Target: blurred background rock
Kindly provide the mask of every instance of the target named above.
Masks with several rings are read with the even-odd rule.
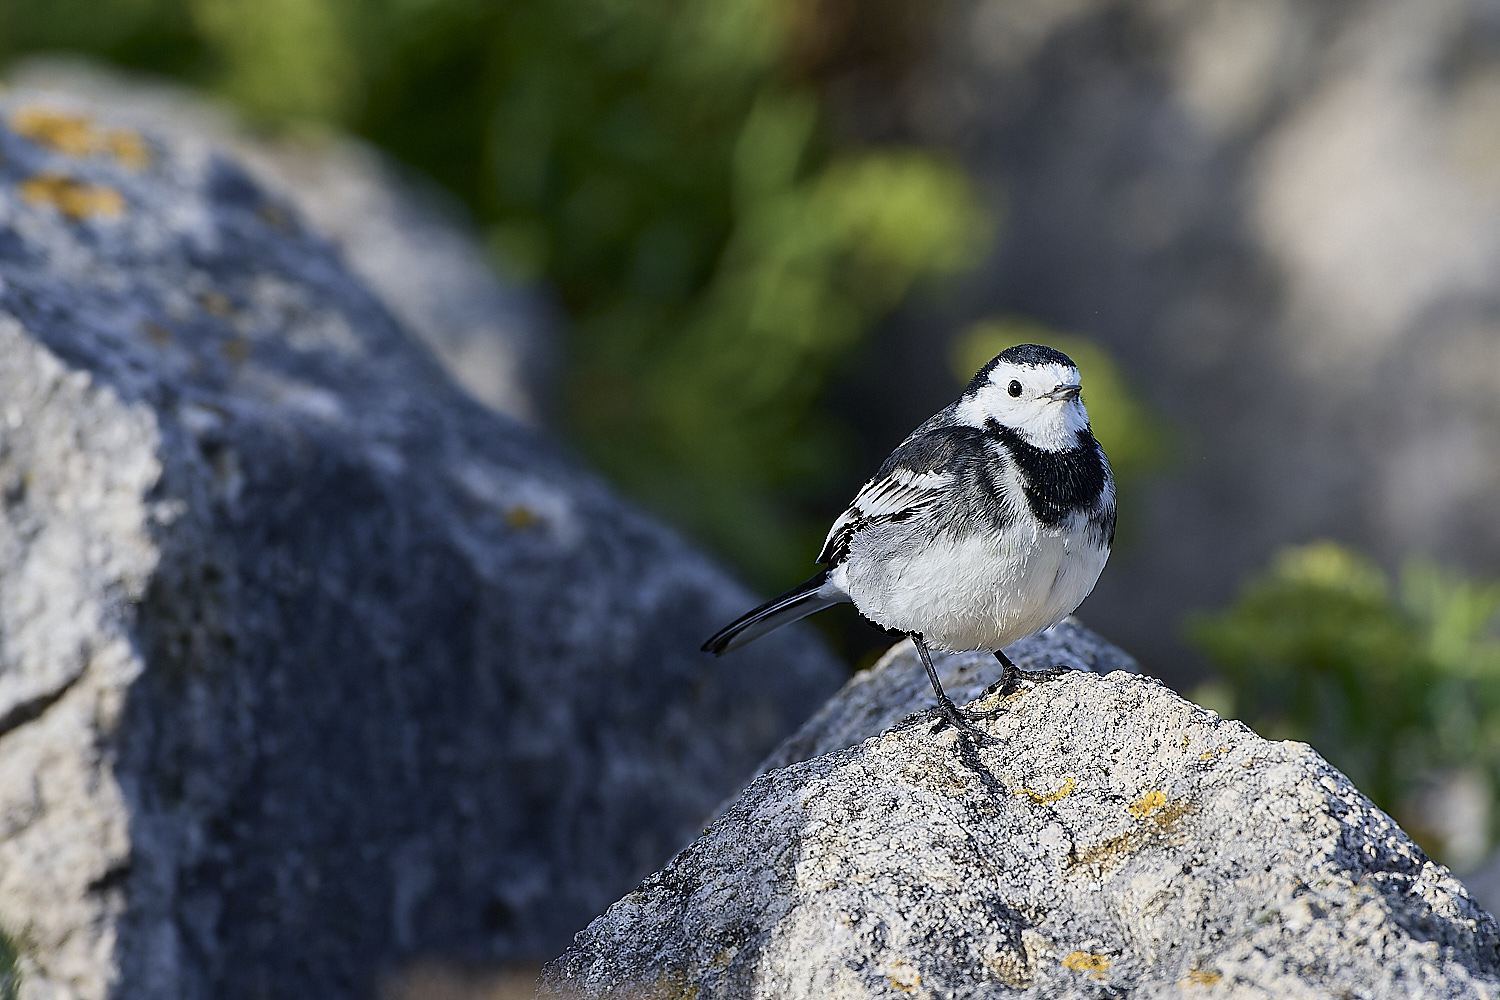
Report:
[[[1082,616],[1162,677],[1278,735],[1311,739],[1444,858],[1472,871],[1492,849],[1500,750],[1490,579],[1500,570],[1500,72],[1500,7],[1489,0],[817,0],[0,0],[0,53],[20,75],[54,72],[25,61],[62,52],[184,82],[222,97],[255,127],[289,137],[356,135],[398,169],[470,213],[509,288],[429,340],[479,398],[549,422],[622,487],[720,552],[767,592],[800,578],[828,521],[886,451],[999,345],[1048,340],[1080,357],[1098,432],[1121,472],[1121,545]],[[506,341],[508,308],[554,317],[557,345]],[[887,642],[847,614],[831,630],[852,664]],[[344,243],[353,264],[368,275],[358,235]]]
[[[5,932],[13,936],[25,1000],[373,995],[375,979],[427,957],[524,966],[559,953],[578,928],[668,859],[774,747],[840,685],[847,672],[810,633],[791,628],[746,650],[729,669],[698,650],[702,637],[754,601],[721,568],[562,453],[551,437],[469,399],[292,203],[262,189],[186,119],[145,127],[133,107],[109,114],[74,91],[15,89],[0,94],[0,818],[0,999],[12,995]],[[387,248],[415,275],[443,260],[400,235]],[[440,315],[375,270],[370,281],[420,319]],[[401,206],[400,192],[373,184],[380,203]],[[357,229],[379,232],[381,210]],[[473,290],[496,284],[481,268]]]

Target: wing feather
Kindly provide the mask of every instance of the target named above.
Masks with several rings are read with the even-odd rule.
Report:
[[[918,471],[898,466],[866,483],[845,511],[835,521],[831,527],[817,561],[826,565],[837,564],[847,553],[849,542],[855,532],[871,524],[907,520],[942,502],[958,481],[952,472],[938,471]]]
[[[949,406],[918,428],[892,452],[875,476],[862,487],[846,511],[833,523],[817,561],[832,568],[847,556],[852,538],[862,529],[874,525],[908,520],[943,504],[959,502],[966,481],[980,486],[980,494],[997,488],[992,475],[979,473],[1003,459],[979,428],[959,424],[954,421],[954,407]]]

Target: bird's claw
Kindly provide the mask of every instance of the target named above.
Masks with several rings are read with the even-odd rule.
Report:
[[[948,699],[944,697],[943,702],[929,710],[929,714],[934,717],[934,724],[930,730],[934,735],[950,725],[961,734],[967,735],[981,745],[986,745],[994,742],[993,738],[975,725],[969,720],[984,717],[976,713],[969,713],[959,709]]]
[[[1080,668],[1064,664],[1060,664],[1047,668],[1027,669],[1015,668],[1007,671],[1004,675],[981,692],[980,699],[996,696],[1002,701],[1020,690],[1020,681],[1025,680],[1040,683],[1058,678]],[[972,719],[994,719],[1004,710],[1004,705],[998,705],[994,708],[986,711],[971,711],[966,714]]]
[[[1003,698],[1018,691],[1021,680],[1028,680],[1039,683],[1058,678],[1081,668],[1065,664],[1060,664],[1046,668],[1023,669],[1018,667],[1005,672],[1002,677],[983,690],[981,697],[998,694]]]

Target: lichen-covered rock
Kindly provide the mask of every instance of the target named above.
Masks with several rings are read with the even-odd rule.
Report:
[[[1177,697],[1153,679],[1118,671],[1101,676],[1080,670],[1002,698],[993,692],[970,703],[992,741],[980,746],[919,714],[862,741],[759,776],[694,844],[590,925],[543,975],[543,997],[849,998],[898,996],[1071,998],[1130,997],[1492,997],[1500,995],[1500,938],[1495,921],[1339,773],[1303,744],[1270,742]],[[825,724],[846,705],[873,719],[871,690],[897,690],[922,671],[913,651],[898,646],[868,677],[854,680],[824,712],[823,739],[805,733],[804,750],[843,743]],[[996,679],[999,670],[985,653],[947,658],[946,671],[975,685]]]
[[[206,145],[78,115],[65,99],[19,90],[0,95],[0,920],[24,945],[27,998],[366,996],[378,971],[415,954],[498,960],[553,956],[575,930],[689,839],[711,808],[835,687],[842,671],[806,637],[788,632],[721,663],[697,652],[702,637],[746,606],[750,598],[677,538],[625,505],[533,431],[470,400],[297,214]]]
[[[854,744],[894,726],[918,707],[935,703],[929,680],[909,639],[895,644],[876,667],[857,674],[793,735],[781,744],[761,765],[760,771],[771,770]],[[1006,647],[1007,654],[1023,671],[1048,670],[1063,666],[1102,673],[1118,670],[1139,672],[1134,658],[1069,617],[1056,626]],[[935,656],[934,665],[947,694],[960,705],[981,697],[985,689],[1000,678],[1000,666],[991,656]]]
[[[226,149],[259,185],[294,208],[323,237],[334,243],[347,265],[412,334],[434,352],[452,377],[479,401],[509,415],[533,422],[544,412],[551,355],[544,304],[537,293],[501,283],[492,271],[480,237],[435,188],[399,171],[376,150],[348,136],[325,131],[297,131],[272,138],[242,126],[231,110],[183,87],[69,58],[36,56],[8,69],[7,80],[22,91],[45,91],[49,106],[74,116],[90,116],[168,136],[174,145]]]

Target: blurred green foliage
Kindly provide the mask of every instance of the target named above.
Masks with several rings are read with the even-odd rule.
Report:
[[[1249,580],[1236,604],[1223,612],[1198,616],[1189,623],[1189,637],[1217,663],[1229,688],[1220,711],[1246,719],[1265,736],[1308,741],[1441,857],[1446,846],[1419,804],[1424,787],[1455,774],[1478,777],[1487,804],[1500,780],[1500,642],[1494,629],[1500,620],[1500,585],[1474,583],[1424,560],[1409,561],[1395,584],[1374,561],[1332,542],[1321,542],[1280,551],[1268,571]],[[1495,839],[1492,825],[1469,859]]]
[[[22,952],[18,937],[0,929],[0,1000],[17,1000],[20,994],[21,980],[20,961]]]
[[[1050,345],[1068,355],[1079,368],[1092,431],[1107,454],[1120,492],[1130,492],[1147,474],[1162,469],[1170,452],[1171,436],[1166,421],[1148,407],[1135,392],[1110,354],[1094,341],[1077,335],[1059,332],[1028,319],[1013,317],[981,321],[968,328],[957,340],[951,357],[953,373],[965,385],[977,371],[1003,349],[1016,344],[1035,343]]]
[[[806,567],[815,497],[840,477],[838,434],[819,403],[830,374],[870,327],[918,282],[958,272],[983,249],[991,223],[960,167],[926,150],[852,145],[833,134],[819,81],[803,57],[827,3],[785,0],[0,0],[0,59],[47,48],[71,50],[206,85],[261,122],[314,121],[350,127],[457,192],[481,219],[506,267],[555,289],[571,321],[563,412],[582,451],[626,489],[712,543],[764,583],[782,584]]]

